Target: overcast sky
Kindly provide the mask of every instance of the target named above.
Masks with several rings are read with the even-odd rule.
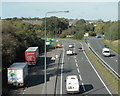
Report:
[[[2,0],[2,2],[73,2],[73,0]],[[74,0],[74,2],[119,2],[119,0]]]
[[[72,19],[81,19],[92,20],[96,20],[101,19],[106,21],[111,20],[113,21],[118,20],[118,4],[117,0],[105,0],[110,2],[93,2],[93,0],[89,0],[87,3],[88,0],[85,2],[82,2],[84,0],[74,0],[75,1],[73,2],[52,2],[53,0],[44,0],[45,1],[47,2],[42,2],[39,1],[43,1],[43,0],[39,0],[37,3],[38,0],[34,0],[35,1],[36,2],[31,2],[29,1],[34,1],[32,0],[30,0],[27,2],[28,0],[24,0],[25,2],[13,2],[16,1],[20,1],[18,0],[1,0],[5,2],[2,3],[2,18],[22,17],[38,17],[42,18],[44,17],[46,12],[55,11],[64,11],[68,10],[70,11],[69,13],[65,13],[49,14],[46,16],[54,16],[67,18]],[[73,0],[65,0],[68,1],[73,1]],[[55,0],[58,1],[63,1],[61,0]],[[96,0],[99,1],[104,1],[102,0]],[[48,2],[46,1],[52,1],[50,2]],[[80,1],[80,2],[76,2],[76,1]],[[23,0],[19,0],[22,1],[24,1]],[[7,2],[10,1],[12,2]]]

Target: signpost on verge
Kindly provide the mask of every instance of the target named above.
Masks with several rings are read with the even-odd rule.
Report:
[[[45,15],[45,47],[44,51],[45,49],[44,54],[45,57],[44,62],[44,70],[45,74],[44,72],[44,78],[45,90],[45,95],[47,95],[47,86],[46,82],[47,84],[46,79],[46,59],[47,55],[46,50],[46,18],[48,13],[69,13],[69,11],[52,11],[50,12],[46,12]]]

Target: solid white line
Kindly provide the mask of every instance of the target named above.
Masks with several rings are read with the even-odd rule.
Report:
[[[78,73],[80,73],[79,69],[77,68]]]
[[[62,94],[62,77],[63,73],[62,75],[63,70],[63,66],[64,58],[65,49],[63,47],[63,55],[61,67],[61,81],[60,92],[61,96]]]
[[[82,85],[83,89],[85,92],[85,88],[83,82]]]
[[[83,52],[85,55],[88,61],[95,72],[99,78],[106,89],[111,96],[113,96],[109,89],[107,87],[104,82],[101,78],[100,76],[92,64],[84,51]],[[83,47],[82,43],[81,44]]]
[[[79,77],[82,82],[82,78],[80,74]]]
[[[104,65],[109,71],[111,71],[112,73],[114,72],[115,74],[117,74],[118,76],[115,75],[118,78],[118,76],[120,76],[118,73],[118,72],[115,71],[114,69],[102,59],[93,49],[92,47],[91,48],[97,56],[101,59],[102,62],[104,62],[107,65],[107,67]],[[110,67],[108,68],[108,67]],[[112,70],[112,71],[111,70]],[[113,72],[112,72],[113,71]],[[114,75],[114,74],[113,75]]]

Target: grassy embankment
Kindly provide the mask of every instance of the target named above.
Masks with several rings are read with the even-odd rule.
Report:
[[[120,54],[120,43],[119,42],[120,40],[112,41],[111,42],[107,40],[106,41],[105,39],[101,41],[111,49],[117,53]]]
[[[119,85],[120,87],[120,82],[109,70],[102,65],[100,61],[98,61],[98,60],[90,51],[86,51],[87,55],[92,63],[93,65],[94,63],[94,65],[98,71],[101,75],[108,83],[114,90],[116,94],[119,94],[119,96],[120,96],[120,90],[118,87]]]

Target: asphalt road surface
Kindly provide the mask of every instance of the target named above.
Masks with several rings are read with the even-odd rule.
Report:
[[[119,67],[118,63],[119,65],[118,60],[119,56],[118,58],[119,55],[111,50],[110,49],[111,53],[111,56],[107,57],[104,57],[102,54],[102,49],[104,46],[104,45],[101,41],[101,39],[96,38],[92,38],[88,41],[90,41],[91,48],[92,47],[96,52],[109,66],[117,73],[118,73],[118,67]]]
[[[100,94],[115,94],[109,83],[104,80],[104,79],[93,65],[91,64],[84,51],[79,52],[77,48],[84,47],[85,50],[90,50],[85,46],[84,42],[82,45],[80,42],[68,40],[63,40],[61,39],[58,41],[63,43],[63,48],[57,48],[56,50],[52,50],[48,52],[47,53],[47,90],[46,89],[45,90],[44,79],[44,55],[42,55],[40,56],[41,62],[38,63],[37,66],[29,67],[29,77],[28,82],[24,88],[12,89],[11,93],[18,94],[43,94],[47,91],[47,93],[48,94],[59,94],[64,95],[66,96],[67,92],[66,91],[66,81],[65,83],[66,76],[71,75],[77,75],[80,81],[80,93],[74,95],[79,95]],[[67,48],[68,50],[68,45],[70,44],[74,44],[75,47],[73,48],[74,54],[75,55],[67,56],[66,53]],[[58,57],[55,62],[52,62],[50,59],[51,56],[55,55],[56,53],[58,56]],[[112,96],[114,95],[110,95],[108,96]]]
[[[62,83],[58,86],[60,86],[60,88],[58,88],[59,92],[56,93],[59,94],[67,94],[66,90],[65,81],[66,77],[69,75],[77,75],[80,81],[80,93],[75,95],[88,94],[114,94],[113,89],[108,85],[107,85],[108,83],[103,80],[105,79],[101,77],[97,71],[94,71],[97,69],[94,69],[94,68],[90,63],[87,58],[84,52],[79,52],[78,49],[79,48],[83,46],[78,42],[67,40],[59,40],[63,43],[64,47],[63,52],[63,56],[64,60],[63,58],[61,65],[61,71],[62,69],[61,74],[63,75],[59,75],[61,76],[58,78],[62,80],[58,80]],[[74,50],[73,48],[75,55],[69,56],[65,55],[67,54],[65,53],[68,48],[68,45],[71,44],[71,43],[75,45]]]

